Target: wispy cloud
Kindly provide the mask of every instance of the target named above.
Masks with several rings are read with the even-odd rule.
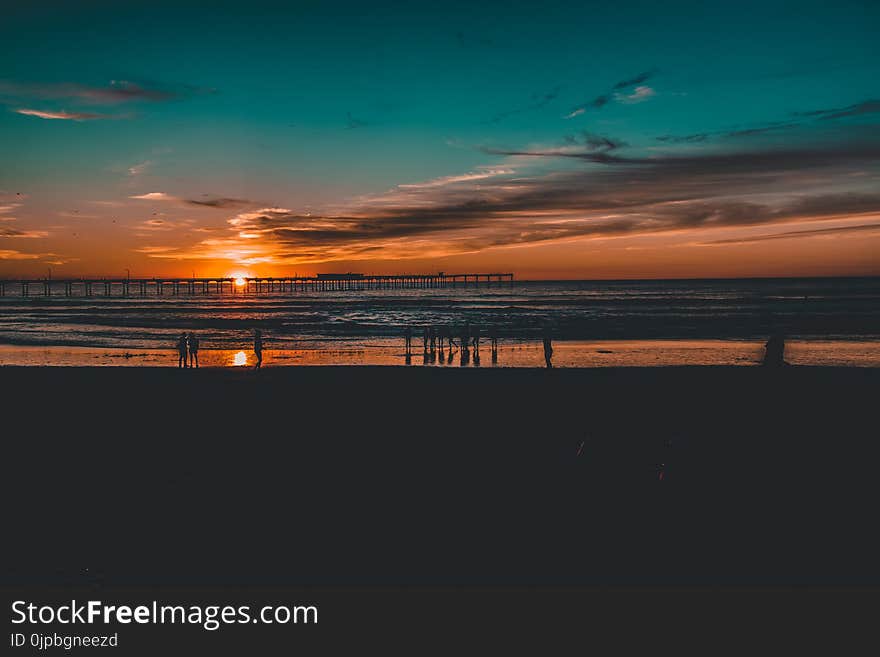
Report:
[[[119,119],[130,118],[131,115],[114,115],[90,112],[47,111],[24,108],[18,108],[13,110],[14,112],[22,115],[38,117],[38,118],[52,120],[62,120],[83,121],[96,120]]]
[[[142,194],[130,196],[131,199],[158,201],[180,201],[181,199],[163,192],[150,192]]]
[[[633,77],[615,83],[608,92],[599,95],[588,101],[575,106],[564,118],[570,119],[580,115],[591,109],[600,109],[613,100],[626,104],[642,102],[657,94],[652,87],[641,85],[659,72],[656,68],[639,74]],[[634,88],[631,93],[620,93],[629,88]]]
[[[217,197],[208,195],[204,195],[200,198],[196,199],[190,199],[177,196],[163,192],[150,192],[142,194],[130,196],[131,199],[178,203],[182,205],[210,208],[222,209],[239,208],[255,204],[250,200],[227,197]]]
[[[224,197],[207,197],[200,199],[186,199],[185,202],[191,205],[223,209],[243,207],[251,204],[254,202],[243,199]]]
[[[714,240],[699,243],[699,245],[726,245],[743,244],[775,240],[818,237],[826,237],[845,234],[867,232],[880,232],[880,223],[873,223],[825,228],[790,231],[749,237]]]
[[[113,80],[106,86],[100,87],[71,83],[23,83],[11,81],[0,81],[0,97],[25,98],[44,100],[71,100],[84,103],[108,105],[144,101],[165,101],[177,97],[180,93],[170,90],[145,87],[129,81],[121,80]]]
[[[490,123],[497,123],[512,116],[540,109],[544,107],[556,99],[559,95],[563,87],[559,85],[546,92],[533,94],[530,103],[524,106],[497,113],[486,122]]]
[[[0,249],[0,260],[37,260],[51,255],[53,254],[26,253],[15,250],[5,249]]]
[[[839,119],[852,116],[880,113],[880,100],[867,100],[845,107],[820,110],[794,112],[790,115],[803,118],[799,120],[769,121],[749,127],[681,135],[674,135],[668,134],[655,137],[659,141],[670,143],[698,143],[708,141],[713,138],[728,139],[761,135],[795,129],[810,124],[809,118],[821,121]]]
[[[634,104],[646,101],[647,100],[656,95],[656,91],[649,86],[637,86],[632,92],[627,94],[621,93],[615,93],[615,99],[619,102],[625,104]]]
[[[43,238],[48,237],[49,233],[48,231],[40,230],[23,230],[4,225],[0,225],[0,238]]]
[[[880,100],[870,99],[851,105],[844,107],[810,111],[804,112],[796,112],[795,115],[816,117],[822,120],[829,120],[868,114],[880,113]]]
[[[151,160],[148,160],[135,164],[131,166],[127,169],[128,175],[131,177],[136,177],[144,174],[153,164]]]

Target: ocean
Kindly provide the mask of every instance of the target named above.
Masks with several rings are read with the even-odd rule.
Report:
[[[865,366],[880,366],[880,278],[828,278],[642,281],[522,281],[465,288],[244,294],[159,296],[63,297],[63,286],[53,287],[52,296],[21,297],[13,285],[0,300],[0,365],[168,365],[179,333],[194,331],[200,336],[203,365],[250,365],[253,328],[263,329],[268,364],[404,364],[404,331],[412,326],[415,364],[422,364],[422,333],[425,326],[455,329],[467,323],[479,329],[485,344],[480,366],[540,366],[543,362],[540,340],[543,327],[549,326],[555,345],[554,364],[565,366],[719,364],[752,364],[759,361],[763,343],[775,329],[786,334],[789,360],[796,363]],[[498,359],[490,363],[487,337],[494,332],[499,338]],[[426,363],[441,364],[435,356]]]

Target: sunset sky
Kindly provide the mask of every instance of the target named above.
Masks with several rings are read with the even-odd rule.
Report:
[[[766,2],[403,3],[295,2],[7,3],[0,26],[0,276],[124,275],[311,274],[317,272],[515,272],[519,278],[633,278],[880,274],[880,2]]]

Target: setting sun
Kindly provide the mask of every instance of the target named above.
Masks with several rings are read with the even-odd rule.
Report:
[[[250,275],[246,273],[240,272],[236,272],[228,275],[228,279],[229,278],[233,279],[235,286],[239,287],[243,287],[247,285],[247,280]]]

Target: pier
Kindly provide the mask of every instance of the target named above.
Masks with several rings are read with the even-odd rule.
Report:
[[[485,287],[513,285],[514,273],[468,273],[448,274],[441,272],[436,274],[369,275],[357,273],[333,274],[320,274],[313,276],[248,277],[244,278],[220,277],[196,278],[140,278],[122,277],[118,278],[20,279],[0,279],[0,297],[18,293],[20,297],[39,296],[49,297],[53,296],[76,297],[185,296],[317,293],[322,292],[412,289],[435,289]]]

